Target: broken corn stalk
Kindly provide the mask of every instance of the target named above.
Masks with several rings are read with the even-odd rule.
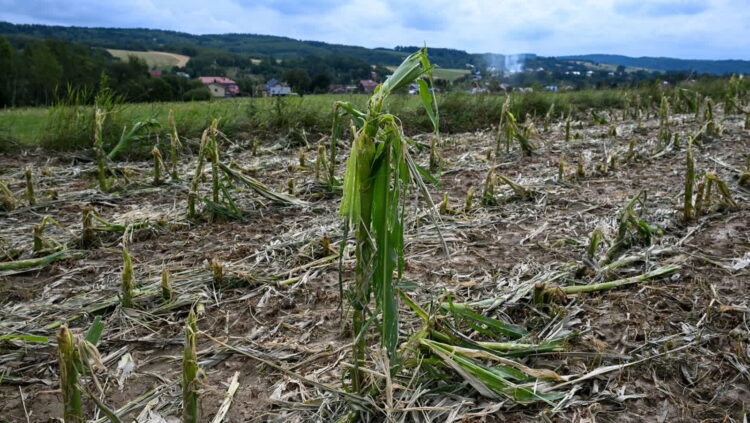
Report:
[[[185,325],[185,342],[183,354],[182,390],[183,408],[182,413],[183,423],[200,423],[198,384],[199,382],[198,376],[199,372],[196,343],[197,331],[198,333],[195,312],[191,309]]]

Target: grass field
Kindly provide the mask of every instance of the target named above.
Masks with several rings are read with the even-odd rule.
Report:
[[[127,61],[129,56],[135,56],[145,61],[149,67],[155,67],[163,69],[168,69],[174,66],[184,67],[191,57],[169,52],[149,51],[137,51],[113,49],[107,49],[108,52],[114,56],[124,61]]]
[[[466,69],[440,68],[437,68],[433,70],[433,74],[434,78],[439,79],[444,79],[452,82],[461,77],[467,75],[470,71]],[[393,70],[397,67],[393,66],[386,67],[390,70]]]
[[[327,94],[284,98],[247,98],[225,99],[199,102],[131,103],[117,105],[112,114],[112,120],[119,129],[109,135],[117,137],[122,128],[147,119],[155,119],[164,125],[169,111],[174,109],[178,130],[186,136],[197,137],[213,118],[219,118],[223,132],[234,134],[240,132],[250,136],[271,139],[295,134],[315,138],[330,133],[333,105],[337,101],[347,101],[361,108],[366,103],[367,95],[331,95]],[[70,149],[90,146],[93,110],[91,106],[58,106],[50,108],[23,108],[0,111],[0,139],[10,140],[15,144],[31,146],[40,144],[57,149]],[[441,114],[441,132],[452,133],[471,131],[495,126],[505,100],[505,95],[472,95],[461,93],[451,93],[438,97]],[[624,92],[615,90],[557,93],[539,92],[513,96],[511,111],[522,120],[529,114],[539,116],[545,114],[553,103],[558,113],[570,109],[575,112],[584,111],[592,107],[622,107],[625,102]],[[403,118],[405,132],[412,134],[428,131],[432,125],[425,113],[420,110],[420,97],[413,95],[394,95],[387,108]],[[60,125],[74,131],[60,132]]]
[[[434,78],[444,79],[452,82],[453,81],[468,74],[469,74],[469,70],[465,69],[460,69],[438,68],[433,71]]]

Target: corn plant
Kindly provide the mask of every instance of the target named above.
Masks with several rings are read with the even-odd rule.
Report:
[[[511,141],[510,138],[509,128],[506,122],[507,115],[510,109],[510,96],[506,96],[506,98],[502,106],[501,111],[500,120],[498,124],[498,130],[496,138],[496,142],[495,155],[498,156],[500,152],[500,149],[502,144],[502,140],[505,140],[506,152],[510,151],[509,150]]]
[[[338,149],[338,140],[342,137],[344,128],[340,121],[343,117],[343,114],[346,113],[348,105],[343,103],[336,102],[333,107],[333,120],[328,152],[329,156],[328,164],[329,164],[327,181],[329,188],[333,188],[334,186],[339,184],[339,182],[336,178],[335,174],[337,149]]]
[[[513,191],[515,195],[521,199],[529,199],[534,195],[534,191],[531,190],[515,182],[509,178],[502,174],[498,174],[497,177],[499,180],[509,186]]]
[[[587,250],[587,254],[586,257],[590,262],[594,263],[595,256],[603,237],[603,231],[599,228],[597,228],[591,233]]]
[[[58,359],[60,371],[60,388],[62,392],[63,400],[63,419],[65,423],[83,423],[82,403],[81,392],[78,386],[78,381],[79,371],[77,363],[79,360],[78,350],[75,344],[73,335],[65,324],[59,328],[57,335],[58,353]]]
[[[170,281],[170,273],[168,269],[164,267],[161,273],[161,292],[162,300],[166,303],[171,302],[173,298],[173,290]]]
[[[545,132],[549,130],[549,126],[552,118],[555,112],[555,103],[552,103],[546,113],[543,122],[543,128]]]
[[[565,142],[567,143],[571,141],[571,113],[569,110],[565,121]]]
[[[475,192],[475,191],[474,187],[470,187],[468,191],[467,192],[466,197],[464,202],[464,206],[463,210],[465,214],[471,211],[473,207],[473,203]]]
[[[683,210],[683,217],[685,221],[689,221],[694,217],[693,202],[693,192],[695,181],[695,164],[692,153],[692,148],[689,144],[686,153],[686,175],[684,191]]]
[[[15,209],[17,205],[15,197],[13,193],[4,182],[0,179],[0,204],[5,211],[11,211]]]
[[[669,125],[669,119],[670,109],[669,102],[666,96],[662,96],[659,111],[660,122],[658,139],[664,144],[668,143],[671,136],[671,131]]]
[[[719,134],[720,130],[719,126],[714,119],[713,107],[713,103],[710,97],[706,97],[704,105],[705,106],[704,113],[705,128],[705,133],[710,136],[714,136]]]
[[[131,144],[136,141],[138,141],[148,136],[149,132],[153,129],[159,127],[159,122],[154,119],[150,119],[146,121],[138,121],[127,131],[127,127],[123,127],[122,133],[115,147],[108,153],[107,158],[109,160],[113,160],[120,154],[130,149]]]
[[[31,166],[27,166],[25,170],[25,179],[26,183],[25,188],[25,195],[28,202],[32,206],[36,204],[35,192],[34,188],[33,171]]]
[[[166,168],[162,159],[161,152],[156,144],[151,151],[153,159],[154,175],[153,184],[158,185],[162,183],[161,176],[161,170]]]
[[[208,136],[210,128],[206,128],[203,132],[200,142],[197,164],[195,171],[195,174],[191,182],[188,194],[188,218],[194,218],[197,216],[196,207],[196,202],[198,194],[198,188],[202,177],[205,164],[205,159],[207,151],[206,145],[208,141]]]
[[[494,166],[488,170],[483,187],[481,202],[484,206],[496,205],[495,190],[495,183]]]
[[[122,254],[123,258],[123,267],[121,275],[121,303],[123,307],[129,308],[133,308],[133,298],[135,287],[133,271],[132,259],[126,246],[123,246]]]
[[[577,164],[576,173],[576,177],[581,178],[585,177],[586,175],[585,169],[584,158],[582,153],[579,153]]]
[[[518,339],[530,335],[525,329],[482,314],[474,310],[475,304],[444,302],[431,315],[403,293],[398,293],[423,321],[423,327],[411,336],[402,349],[404,355],[415,352],[421,347],[422,351],[431,355],[424,362],[441,363],[440,369],[453,370],[481,395],[493,399],[504,398],[521,404],[542,401],[551,405],[565,394],[547,388],[543,381],[563,381],[563,377],[551,370],[531,368],[511,358],[564,350],[564,338],[543,340],[540,344],[519,343]],[[511,342],[476,341],[460,332],[463,327],[491,339],[510,338]],[[437,366],[432,369],[437,372],[441,371]],[[451,325],[446,323],[451,316]]]
[[[327,175],[329,166],[327,160],[327,154],[325,145],[321,144],[318,148],[317,158],[315,162],[315,182],[321,182],[321,177],[324,171]]]
[[[739,185],[748,188],[750,188],[750,154],[746,157],[745,164],[745,170],[740,174],[739,179]]]
[[[718,198],[719,204],[728,207],[735,207],[738,205],[732,197],[727,184],[715,174],[712,172],[707,172],[699,183],[696,190],[696,197],[693,209],[693,217],[698,218],[705,212],[710,211],[714,195]],[[714,186],[716,189],[714,192]]]
[[[200,423],[200,412],[198,387],[200,370],[198,366],[196,339],[198,331],[195,313],[191,308],[185,326],[185,341],[182,364],[182,396],[183,402],[182,419],[183,423]]]
[[[219,134],[218,128],[218,119],[214,119],[209,127],[203,133],[201,139],[197,165],[195,174],[191,182],[188,194],[188,217],[197,218],[196,201],[201,200],[211,212],[212,217],[223,215],[239,220],[243,219],[242,215],[230,193],[226,185],[222,181],[222,174],[229,175],[230,169],[220,162],[219,146],[217,138]],[[212,173],[211,188],[211,199],[199,197],[198,190],[206,162],[210,162]]]
[[[60,377],[60,388],[63,398],[63,422],[68,423],[84,423],[84,418],[82,407],[82,385],[79,380],[79,376],[88,372],[93,376],[95,370],[103,368],[100,356],[96,346],[101,336],[104,326],[100,317],[96,317],[84,338],[73,334],[65,324],[61,325],[57,333],[58,358]],[[99,408],[107,414],[103,403],[86,391],[89,396],[93,399]]]
[[[352,323],[354,368],[352,374],[352,389],[358,392],[364,389],[359,365],[365,356],[365,332],[368,328],[367,315],[379,316],[380,344],[387,352],[391,365],[397,362],[396,347],[398,343],[398,305],[393,283],[400,278],[404,264],[403,245],[404,194],[410,184],[418,187],[434,211],[434,206],[421,177],[426,172],[419,168],[409,154],[408,142],[396,117],[383,111],[384,104],[391,93],[423,75],[431,76],[432,65],[428,61],[426,50],[420,50],[406,58],[387,80],[378,86],[368,102],[366,111],[360,111],[347,103],[339,103],[338,109],[347,112],[354,123],[354,138],[346,168],[340,213],[345,219],[345,233],[353,226],[356,245],[355,279],[349,292],[349,301],[353,309]],[[438,127],[436,103],[426,81],[418,78],[420,96],[433,126]],[[369,306],[374,293],[376,312],[369,312]]]
[[[438,173],[440,171],[440,167],[442,162],[442,158],[441,158],[438,150],[437,141],[436,137],[431,140],[430,148],[429,165],[429,171],[434,174]]]
[[[529,121],[522,132],[515,117],[509,110],[505,110],[503,119],[501,120],[503,129],[505,135],[506,153],[509,152],[513,140],[517,140],[521,149],[525,155],[530,156],[533,154],[534,146],[530,140],[530,136],[533,129],[533,123]]]
[[[604,265],[609,263],[619,254],[631,246],[639,243],[650,245],[653,239],[663,233],[663,230],[657,226],[649,223],[641,218],[644,211],[647,198],[646,190],[641,192],[628,201],[620,211],[617,218],[618,224],[616,238],[606,253],[604,258],[600,261],[599,265]],[[639,203],[641,206],[640,211],[635,208]]]
[[[296,183],[295,178],[289,178],[287,181],[287,193],[290,195],[294,195],[296,191]]]
[[[601,125],[605,125],[609,122],[608,121],[605,115],[595,112],[597,111],[591,110],[591,113],[592,119],[596,124]]]
[[[33,251],[36,253],[43,252],[45,244],[43,237],[44,230],[48,222],[51,222],[61,228],[61,225],[55,220],[49,216],[45,216],[39,225],[34,225],[32,229],[33,241]],[[55,249],[62,248],[62,245],[55,241]]]
[[[93,223],[93,219],[95,212],[92,207],[87,206],[82,208],[82,222],[81,245],[84,248],[89,248],[95,243],[96,239],[95,231]]]
[[[178,156],[179,150],[182,146],[177,130],[174,115],[174,111],[170,108],[168,116],[168,123],[170,130],[170,148],[171,170],[171,177],[175,180],[179,180],[178,163]]]
[[[94,128],[94,138],[93,147],[96,155],[99,189],[103,192],[109,191],[108,190],[107,178],[106,157],[103,144],[103,127],[106,117],[106,113],[98,107],[95,111]]]

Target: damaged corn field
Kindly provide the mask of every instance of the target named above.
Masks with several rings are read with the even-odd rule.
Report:
[[[685,89],[664,89],[657,98],[627,95],[626,107],[580,111],[551,106],[547,114],[513,115],[510,94],[496,125],[468,133],[441,132],[440,103],[428,87],[432,68],[424,51],[410,56],[363,106],[335,102],[330,132],[293,139],[262,140],[225,135],[216,119],[196,138],[179,135],[171,112],[160,140],[147,134],[152,122],[135,124],[117,140],[102,140],[106,110],[93,110],[92,149],[69,153],[32,150],[0,157],[0,422],[305,422],[309,421],[468,422],[744,422],[750,407],[750,132],[750,96],[735,79],[731,97],[711,99]],[[400,117],[389,112],[389,101],[416,79],[423,112],[435,131],[405,135]],[[129,158],[127,150],[150,142],[140,159]]]

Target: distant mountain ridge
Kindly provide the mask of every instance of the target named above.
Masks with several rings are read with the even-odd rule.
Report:
[[[619,65],[665,71],[682,71],[702,73],[722,74],[739,73],[750,74],[750,61],[746,60],[705,60],[683,59],[664,57],[632,57],[620,55],[600,54],[587,54],[585,55],[558,56],[557,59],[567,60],[571,59],[578,60],[583,60],[606,64]]]
[[[408,54],[416,50],[418,46],[398,46],[394,48],[374,48],[300,40],[287,37],[252,34],[218,34],[196,35],[174,31],[138,28],[100,28],[30,24],[15,24],[0,21],[0,34],[20,44],[25,40],[51,37],[97,47],[130,50],[159,50],[195,56],[198,50],[217,50],[256,57],[271,56],[281,59],[287,59],[308,56],[321,56],[336,55],[356,57],[372,64],[392,66],[398,65]],[[735,73],[750,74],[750,60],[691,60],[661,57],[635,57],[601,54],[584,55],[561,56],[550,58],[562,62],[570,60],[581,60],[664,71],[691,71],[716,74]],[[534,54],[508,55],[489,53],[469,53],[463,50],[429,47],[430,60],[444,68],[466,69],[467,65],[493,67],[499,70],[520,70],[524,60],[536,58]]]

